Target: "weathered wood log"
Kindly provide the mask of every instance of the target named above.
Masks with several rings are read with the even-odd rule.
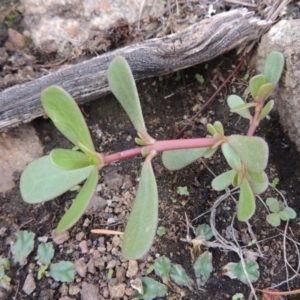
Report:
[[[165,37],[148,40],[139,44],[131,45],[99,56],[78,64],[62,68],[48,75],[32,81],[6,89],[0,93],[0,130],[28,122],[44,113],[40,101],[40,94],[43,89],[51,85],[59,85],[69,92],[79,104],[104,96],[110,92],[107,80],[107,70],[109,62],[117,55],[122,55],[128,60],[136,80],[148,77],[162,75],[213,59],[221,54],[238,47],[256,39],[260,36],[260,32],[268,26],[267,22],[254,17],[254,13],[250,12],[245,9],[238,9],[222,13],[193,25],[177,33]]]

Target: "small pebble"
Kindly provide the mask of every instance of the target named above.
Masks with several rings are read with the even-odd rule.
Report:
[[[80,288],[76,285],[71,285],[69,288],[69,295],[76,295],[80,292]]]
[[[36,286],[34,278],[32,273],[29,273],[26,278],[22,289],[27,295],[30,295],[36,288]]]
[[[138,264],[136,260],[129,260],[128,269],[126,273],[126,276],[130,278],[134,277],[137,274],[138,270]]]
[[[82,253],[87,253],[88,251],[88,244],[86,240],[84,240],[80,242],[79,245],[80,248]]]
[[[75,262],[76,270],[78,274],[82,277],[85,277],[87,273],[87,266],[85,262],[84,263],[83,259],[77,259]]]

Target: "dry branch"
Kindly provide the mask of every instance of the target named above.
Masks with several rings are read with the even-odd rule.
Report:
[[[24,84],[17,85],[0,92],[0,130],[18,125],[18,124],[28,122],[37,117],[43,115],[43,111],[40,100],[40,92],[45,88],[51,85],[59,85],[69,92],[79,104],[104,96],[110,92],[107,81],[106,74],[109,62],[117,55],[122,55],[128,60],[136,80],[165,74],[210,60],[230,50],[246,44],[258,38],[269,24],[255,17],[253,13],[243,9],[238,9],[222,13],[193,25],[180,32],[161,38],[151,39],[139,44],[132,45],[110,52],[78,64],[65,67],[48,75]]]

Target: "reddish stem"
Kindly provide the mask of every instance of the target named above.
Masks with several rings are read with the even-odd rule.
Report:
[[[194,139],[173,140],[157,141],[153,144],[148,145],[141,147],[134,148],[120,152],[103,156],[103,163],[106,164],[122,160],[140,155],[142,151],[151,152],[149,151],[154,150],[158,153],[170,150],[188,149],[195,148],[202,148],[209,147],[213,146],[217,141],[213,138],[196,138]]]

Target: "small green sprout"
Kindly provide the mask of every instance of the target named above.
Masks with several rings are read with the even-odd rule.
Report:
[[[280,181],[278,177],[275,177],[270,184],[270,185],[272,188],[276,188],[279,183],[279,181]]]
[[[15,242],[13,246],[12,247],[12,254],[13,252],[15,262],[19,262],[21,266],[26,264],[28,255],[31,253],[34,247],[34,240],[35,234],[31,232],[25,231],[20,231],[17,233],[17,237]]]
[[[291,219],[295,219],[296,217],[296,213],[292,208],[285,206],[283,202],[279,201],[275,198],[267,198],[266,203],[268,206],[271,213],[267,215],[266,219],[268,223],[274,227],[278,227],[281,223],[281,219],[283,221],[287,221]]]
[[[155,299],[158,297],[164,297],[167,292],[167,288],[165,285],[158,282],[151,278],[147,277],[143,277],[141,278],[142,284],[142,288],[143,292],[141,295],[137,290],[134,295],[134,296],[140,299],[150,300]]]
[[[109,269],[109,270],[106,277],[108,280],[112,279],[114,272],[114,270],[113,269]]]
[[[10,286],[10,284],[11,278],[4,273],[9,270],[10,270],[10,263],[8,259],[0,257],[0,287],[1,287],[8,290]]]
[[[249,73],[246,73],[243,78],[246,82],[248,80],[250,76]]]
[[[241,293],[236,293],[236,294],[232,296],[232,300],[245,300],[245,296]]]
[[[185,185],[184,187],[180,186],[177,188],[177,193],[182,196],[189,196],[189,192],[187,187]]]
[[[205,251],[200,255],[194,264],[194,266],[193,266],[196,277],[197,284],[199,287],[205,285],[213,270],[212,259],[212,253],[208,251]]]
[[[166,234],[166,228],[163,226],[159,226],[156,233],[157,233],[158,236],[162,236]]]
[[[205,83],[205,79],[204,79],[203,75],[197,73],[196,75],[195,73],[195,77],[197,81],[201,84],[204,84]]]

